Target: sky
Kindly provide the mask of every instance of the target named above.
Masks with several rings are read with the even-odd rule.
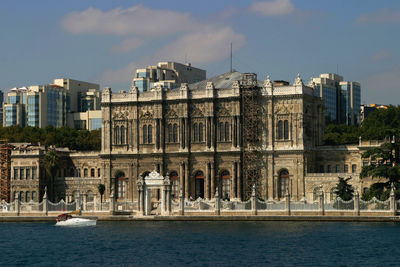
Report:
[[[298,72],[306,84],[311,77],[316,77],[321,73],[338,73],[348,81],[357,81],[361,83],[362,103],[400,104],[400,1],[374,0],[215,0],[190,1],[184,0],[149,0],[145,1],[125,0],[0,0],[0,88],[7,91],[9,88],[51,83],[55,78],[68,78],[99,83],[101,87],[111,87],[113,91],[129,90],[135,69],[155,64],[160,61],[190,62],[193,66],[206,69],[208,78],[230,71],[230,43],[233,43],[233,68],[241,72],[255,72],[262,81],[268,75],[274,80],[286,80],[293,82]]]

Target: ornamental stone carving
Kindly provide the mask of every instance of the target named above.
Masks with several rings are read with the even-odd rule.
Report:
[[[296,86],[302,86],[304,85],[302,80],[300,74],[298,73],[293,85]]]

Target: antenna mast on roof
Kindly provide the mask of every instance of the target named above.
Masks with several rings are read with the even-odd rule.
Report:
[[[230,48],[230,72],[232,72],[232,43],[231,41]]]

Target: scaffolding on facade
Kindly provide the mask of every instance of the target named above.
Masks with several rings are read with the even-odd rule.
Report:
[[[261,184],[262,157],[261,153],[262,141],[262,123],[261,119],[262,115],[261,94],[260,86],[258,86],[257,75],[253,73],[245,73],[240,83],[242,125],[241,129],[242,135],[242,147],[243,151],[242,156],[243,199],[248,200],[251,195],[253,186],[255,186],[257,196],[261,198]]]
[[[11,164],[11,147],[8,142],[8,140],[0,140],[0,200],[4,200],[8,202],[10,201],[10,184]]]

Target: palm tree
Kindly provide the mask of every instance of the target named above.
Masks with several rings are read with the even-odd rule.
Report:
[[[60,166],[60,157],[58,153],[54,150],[49,150],[42,159],[41,162],[47,173],[51,178],[50,185],[51,198],[53,202],[55,193],[54,191],[55,187],[54,185],[55,181],[54,180],[58,170]]]
[[[105,185],[103,184],[99,184],[98,186],[98,190],[100,194],[101,198],[101,201],[100,210],[102,210],[102,198],[105,191]]]

